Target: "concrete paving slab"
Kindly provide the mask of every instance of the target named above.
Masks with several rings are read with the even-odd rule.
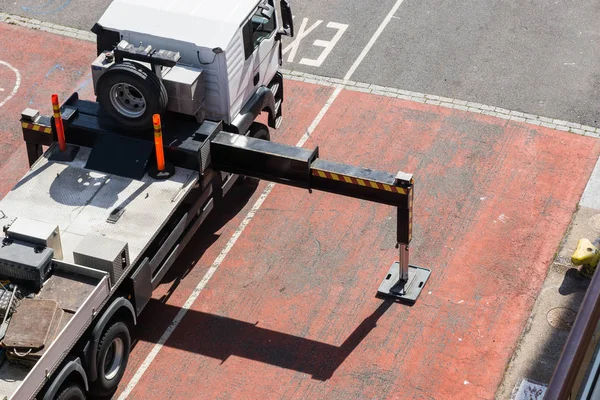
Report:
[[[538,386],[543,386],[549,383],[582,301],[590,280],[580,276],[575,269],[571,269],[567,274],[560,268],[551,268],[546,279],[542,290],[538,296],[522,338],[519,343],[508,366],[504,379],[496,394],[496,399],[509,399],[516,385],[520,385],[523,379],[538,382]],[[515,399],[528,398],[515,396]]]
[[[585,237],[596,244],[600,244],[600,209],[590,208],[582,206],[585,193],[576,212],[549,271],[518,345],[508,365],[503,381],[496,394],[497,399],[507,399],[523,379],[537,381],[537,387],[544,387],[549,383],[587,289],[590,282],[589,278],[582,276],[570,260],[579,240]],[[593,175],[586,187],[586,191],[594,181]],[[523,398],[517,394],[515,399]]]
[[[600,210],[600,159],[596,165],[580,201],[581,206],[598,210]]]

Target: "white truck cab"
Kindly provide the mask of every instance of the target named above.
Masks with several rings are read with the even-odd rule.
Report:
[[[99,102],[106,112],[125,126],[136,129],[151,128],[151,115],[167,111],[196,116],[199,122],[206,119],[223,121],[227,125],[233,124],[243,108],[261,87],[274,89],[273,105],[265,107],[273,121],[277,119],[277,88],[273,82],[281,62],[281,35],[293,35],[291,11],[287,0],[280,1],[282,27],[277,17],[279,13],[274,0],[177,0],[166,2],[159,0],[114,0],[92,30],[97,34],[98,57],[92,64],[94,87]]]

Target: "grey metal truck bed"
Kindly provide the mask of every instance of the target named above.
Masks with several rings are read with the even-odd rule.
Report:
[[[97,172],[85,167],[91,152],[90,148],[80,147],[73,161],[52,160],[57,149],[52,148],[33,165],[31,169],[0,202],[0,224],[6,226],[21,218],[59,226],[63,260],[54,261],[54,272],[35,296],[37,300],[54,300],[63,312],[62,320],[55,324],[56,336],[34,367],[27,367],[5,360],[0,367],[0,398],[27,399],[34,395],[45,376],[55,369],[122,281],[198,180],[198,172],[178,167],[170,179],[156,180],[146,175],[140,180]],[[111,280],[107,272],[75,264],[74,251],[87,235],[109,238],[127,243],[129,251],[128,267],[119,278]]]

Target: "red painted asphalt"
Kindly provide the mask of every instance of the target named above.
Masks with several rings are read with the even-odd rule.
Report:
[[[600,145],[592,139],[489,117],[354,92],[342,92],[305,147],[319,146],[321,157],[391,171],[402,169],[416,173],[415,223],[412,262],[434,270],[421,300],[412,308],[384,303],[372,296],[394,258],[394,211],[388,207],[277,186],[132,394],[132,398],[149,398],[160,395],[170,398],[234,397],[259,398],[492,398],[542,283],[549,265],[600,151]],[[165,312],[174,313],[178,310],[165,305]]]
[[[600,151],[600,143],[594,139],[475,114],[343,90],[304,147],[319,146],[321,158],[390,171],[404,170],[415,174],[416,186],[412,263],[433,269],[432,276],[418,302],[412,307],[382,301],[373,295],[395,257],[395,212],[390,207],[279,186],[274,189],[207,286],[132,393],[131,398],[372,398],[449,399],[492,398],[543,282],[549,264],[565,232]],[[18,94],[0,109],[2,192],[26,170],[18,122],[20,110],[28,106],[50,112],[49,95],[56,91],[63,98],[87,81],[88,65],[95,54],[93,45],[0,23],[0,59],[21,70],[22,82]],[[122,387],[126,384],[231,236],[263,187],[251,196],[236,188],[229,207],[218,209],[188,248],[140,318],[138,337]],[[333,89],[304,83],[286,82],[285,120],[282,129],[272,134],[274,140],[295,145],[324,104]],[[28,53],[20,54],[19,39],[29,41]],[[89,83],[83,90],[91,95]]]

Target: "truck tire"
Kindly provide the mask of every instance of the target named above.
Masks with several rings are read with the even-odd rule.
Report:
[[[127,365],[131,344],[131,339],[128,327],[124,322],[118,321],[109,326],[104,332],[98,345],[97,354],[97,363],[98,377],[90,386],[90,392],[96,396],[102,396],[111,395],[116,389],[125,371]]]
[[[148,129],[152,128],[152,115],[161,114],[167,109],[168,97],[165,87],[158,77],[149,69],[137,63],[125,61],[113,65],[100,77],[96,86],[98,101],[106,112],[123,127],[136,130]]]
[[[270,136],[269,129],[266,125],[257,122],[253,122],[250,126],[249,131],[247,136],[268,141],[270,141]],[[257,178],[244,176],[243,179],[237,180],[246,186],[254,188],[259,185],[260,179]]]
[[[86,399],[84,391],[81,386],[75,383],[67,383],[60,391],[55,400],[84,400]]]
[[[269,130],[267,126],[261,123],[257,122],[253,122],[250,126],[248,136],[259,139],[270,141],[270,135]]]

